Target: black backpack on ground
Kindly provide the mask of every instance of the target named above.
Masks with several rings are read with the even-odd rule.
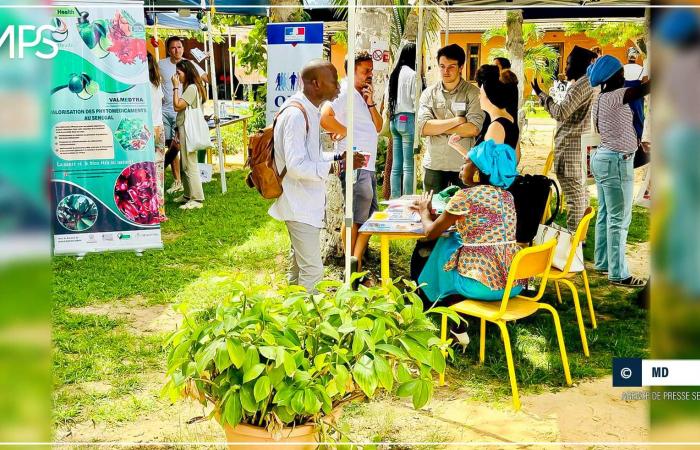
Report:
[[[515,180],[508,190],[513,196],[516,212],[517,221],[516,228],[516,238],[517,242],[528,243],[534,239],[546,209],[549,205],[548,201],[552,185],[557,193],[557,204],[554,212],[545,224],[550,225],[555,219],[559,212],[561,204],[561,198],[558,187],[555,181],[543,175],[527,175],[518,175]]]

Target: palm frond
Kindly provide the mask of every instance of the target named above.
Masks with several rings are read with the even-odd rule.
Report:
[[[482,33],[481,40],[483,45],[485,45],[493,38],[497,37],[501,37],[505,38],[507,35],[507,28],[504,24],[504,26],[492,28]]]
[[[580,33],[585,33],[593,27],[593,23],[589,22],[567,22],[564,28],[565,36],[571,36]]]
[[[532,46],[525,49],[523,57],[523,61],[524,69],[533,71],[534,75],[545,82],[551,81],[555,75],[552,70],[559,58],[559,54],[557,50],[544,44],[541,44],[536,46]],[[493,48],[489,53],[489,60],[499,57],[505,57],[511,59],[512,57],[505,48]]]
[[[524,23],[523,26],[523,38],[524,42],[529,43],[533,43],[539,41],[544,37],[545,31],[540,27],[535,24],[531,23]]]
[[[347,21],[348,13],[348,0],[331,0],[330,2],[334,10],[334,17],[340,21]]]
[[[555,49],[546,45],[540,45],[526,49],[524,55],[524,65],[526,69],[530,69],[534,72],[535,76],[546,82],[551,81],[555,76],[553,69],[559,58],[559,52]]]

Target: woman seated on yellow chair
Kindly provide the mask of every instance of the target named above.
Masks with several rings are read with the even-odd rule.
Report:
[[[467,187],[457,192],[448,203],[444,213],[437,217],[432,214],[431,200],[432,192],[425,194],[411,207],[420,213],[427,239],[439,239],[417,281],[427,284],[421,288],[426,297],[433,303],[443,300],[442,304],[451,304],[456,297],[492,301],[502,299],[510,265],[514,256],[520,248],[515,241],[516,223],[516,214],[512,195],[506,190],[517,176],[515,151],[508,144],[497,144],[490,138],[470,150],[460,172],[460,178]],[[521,281],[511,291],[511,296],[519,295],[525,282]],[[454,224],[457,230],[444,237],[439,237]]]

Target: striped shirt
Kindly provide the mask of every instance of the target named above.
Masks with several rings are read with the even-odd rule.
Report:
[[[570,84],[565,96],[561,103],[556,103],[552,97],[543,92],[538,95],[542,105],[557,122],[554,142],[555,150],[554,169],[558,176],[580,178],[583,170],[581,147],[581,134],[590,130],[590,113],[594,91],[587,76],[584,76]]]
[[[593,118],[593,123],[597,126],[601,139],[601,146],[622,153],[632,153],[636,151],[638,146],[638,141],[636,132],[633,123],[633,114],[629,105],[622,102],[627,88],[621,88],[611,92],[600,93],[592,112]]]

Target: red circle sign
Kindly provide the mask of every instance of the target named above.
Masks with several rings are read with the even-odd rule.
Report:
[[[383,50],[378,49],[374,51],[372,55],[373,60],[378,61],[382,61],[383,59],[383,54],[384,54]]]

